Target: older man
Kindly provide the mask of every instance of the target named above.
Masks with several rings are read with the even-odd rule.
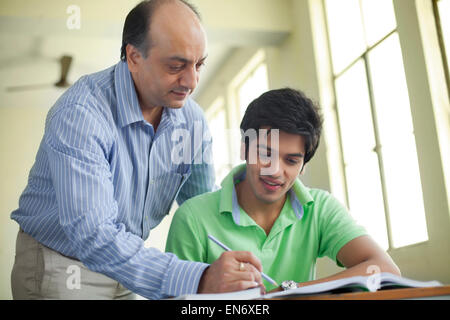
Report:
[[[261,264],[257,258],[247,251],[227,253],[213,265],[179,260],[175,255],[144,247],[144,241],[151,231],[167,214],[174,200],[180,204],[192,197],[212,189],[214,185],[213,166],[206,160],[212,158],[207,125],[200,107],[188,97],[196,87],[201,69],[207,56],[205,33],[195,8],[181,0],[150,0],[138,4],[127,16],[124,27],[121,61],[111,68],[81,78],[58,100],[47,116],[45,133],[18,208],[10,216],[20,224],[16,247],[16,258],[12,273],[13,297],[19,299],[104,299],[133,298],[135,293],[151,299],[156,299],[188,293],[229,291],[261,285]],[[174,151],[179,143],[190,144],[182,161],[174,161]],[[242,261],[252,266],[244,272],[235,272]],[[180,131],[186,133],[181,137],[173,134]]]

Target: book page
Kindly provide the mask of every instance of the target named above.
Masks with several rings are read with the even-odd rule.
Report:
[[[240,291],[226,293],[206,294],[192,294],[184,295],[170,299],[171,300],[248,300],[261,298],[261,291],[259,287]]]

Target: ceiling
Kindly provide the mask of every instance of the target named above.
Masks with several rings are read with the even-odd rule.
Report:
[[[107,68],[119,60],[123,22],[130,9],[136,5],[137,1],[77,0],[75,10],[79,10],[79,28],[71,28],[74,24],[70,25],[74,14],[73,1],[61,0],[1,0],[0,5],[0,107],[19,106],[31,104],[48,108],[64,90],[50,86],[59,78],[59,69],[58,58],[64,54],[72,55],[74,59],[68,78],[70,82],[76,81],[80,76]],[[260,46],[275,45],[281,42],[290,32],[291,24],[289,12],[290,0],[191,0],[200,12],[208,35],[208,60],[195,93],[199,94],[235,48],[246,46]],[[37,90],[14,92],[6,91],[7,87],[33,84],[50,84]]]

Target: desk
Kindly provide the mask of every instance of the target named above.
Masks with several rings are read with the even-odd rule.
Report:
[[[441,299],[450,300],[450,285],[445,286],[424,288],[410,288],[398,289],[384,290],[373,292],[360,292],[337,294],[329,294],[305,296],[293,297],[285,297],[280,300],[387,300],[410,299]]]

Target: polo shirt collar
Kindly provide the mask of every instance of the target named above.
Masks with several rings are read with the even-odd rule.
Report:
[[[134,83],[126,62],[120,61],[115,68],[114,79],[117,102],[117,117],[118,125],[122,128],[133,123],[141,121],[147,123],[143,116],[139,103]],[[159,126],[162,130],[165,126],[177,125],[185,121],[183,119],[181,110],[168,108],[164,107],[161,121]]]
[[[222,189],[219,210],[221,212],[231,212],[234,221],[237,225],[241,225],[241,214],[236,192],[235,183],[236,181],[245,179],[246,169],[246,164],[242,164],[232,169],[222,182]],[[295,214],[296,219],[301,220],[304,213],[304,209],[302,203],[305,205],[309,205],[314,201],[308,190],[301,182],[298,178],[288,193],[292,208]]]

